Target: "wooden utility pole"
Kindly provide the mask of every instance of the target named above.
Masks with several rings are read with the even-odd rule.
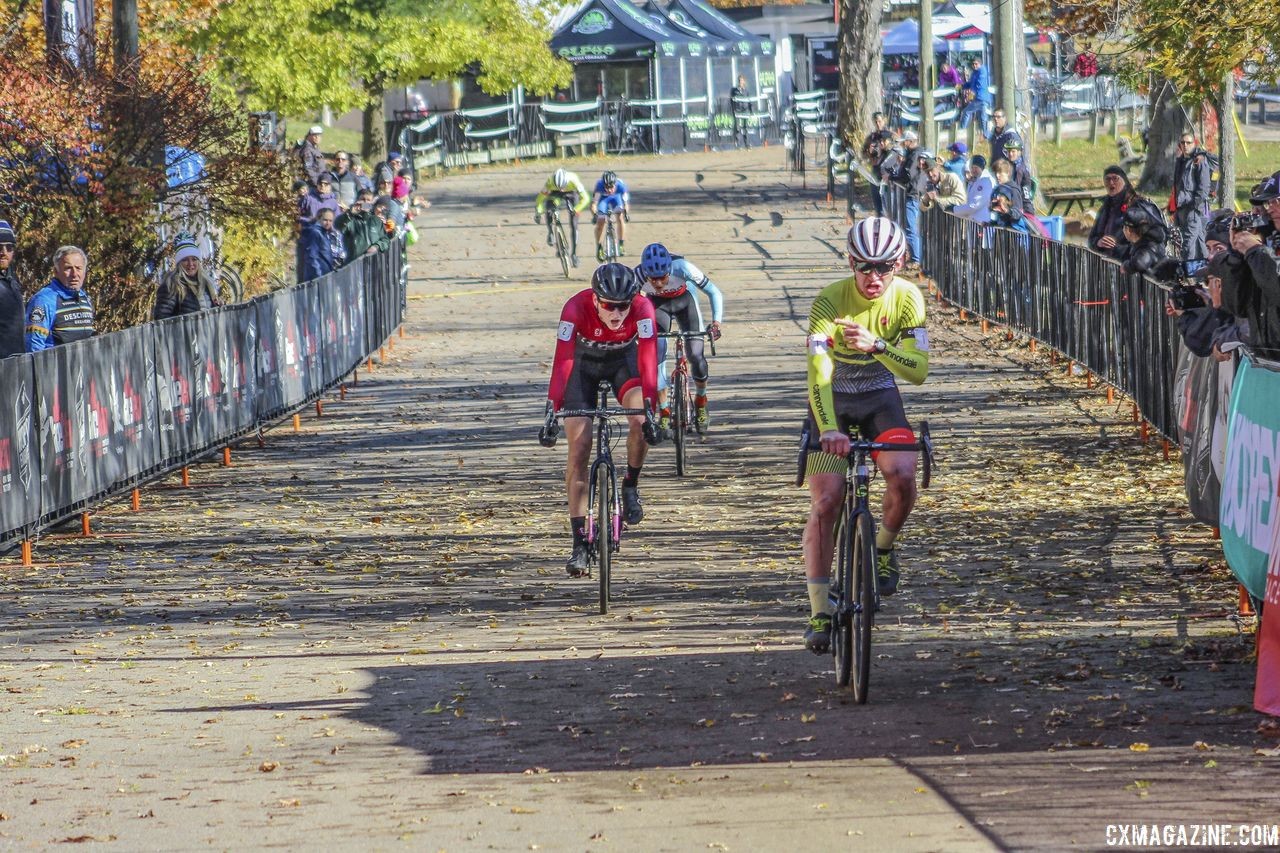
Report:
[[[937,137],[934,116],[933,90],[934,86],[934,63],[932,21],[933,0],[919,0],[919,37],[920,41],[918,82],[921,95],[920,102],[921,125],[919,133],[921,147],[931,150],[936,150]]]
[[[1022,41],[1021,18],[1017,15],[1019,4],[1010,0],[996,3],[995,17],[999,19],[998,35],[995,47],[998,58],[998,79],[993,79],[997,87],[996,105],[1004,110],[1008,118],[1010,126],[1016,128],[1019,51]]]
[[[1237,136],[1236,131],[1234,97],[1235,79],[1233,73],[1229,72],[1225,75],[1219,98],[1219,131],[1220,195],[1216,201],[1217,207],[1234,208],[1236,175],[1235,153]]]

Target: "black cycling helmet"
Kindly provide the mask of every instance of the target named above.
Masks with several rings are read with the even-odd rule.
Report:
[[[602,176],[602,183],[607,187],[616,185],[617,181],[617,176],[615,172],[611,170],[606,170]]]
[[[613,302],[628,302],[638,294],[640,289],[640,282],[631,268],[621,263],[608,263],[597,268],[592,277],[592,290],[601,299]]]

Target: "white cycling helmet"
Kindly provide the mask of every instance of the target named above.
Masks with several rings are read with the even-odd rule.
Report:
[[[566,189],[569,185],[569,174],[565,169],[561,168],[556,170],[553,176],[553,182],[556,188],[560,190]]]
[[[860,221],[850,228],[847,237],[847,246],[851,263],[872,263],[890,261],[895,261],[904,255],[906,248],[906,240],[902,229],[893,221],[884,217],[871,217]]]

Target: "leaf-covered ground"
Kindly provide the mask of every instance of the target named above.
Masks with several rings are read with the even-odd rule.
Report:
[[[1233,624],[1234,587],[1208,531],[1186,514],[1178,464],[1138,441],[1127,403],[1113,404],[1056,365],[929,302],[936,359],[928,384],[905,392],[910,416],[931,421],[942,465],[904,535],[904,591],[886,604],[876,634],[871,704],[857,707],[798,641],[806,610],[798,544],[808,502],[791,483],[804,394],[803,322],[816,289],[839,275],[844,224],[784,169],[781,150],[760,152],[627,159],[621,172],[635,192],[629,251],[661,238],[710,273],[726,294],[725,336],[712,363],[714,432],[691,452],[692,475],[677,481],[669,446],[653,451],[641,484],[648,516],[624,541],[610,614],[597,614],[595,582],[567,579],[562,449],[542,450],[535,439],[560,305],[586,281],[588,249],[579,280],[565,283],[529,214],[547,162],[439,181],[414,254],[406,338],[296,435],[286,424],[234,454],[235,467],[197,466],[190,490],[173,483],[144,490],[142,514],[116,504],[95,515],[95,539],[51,535],[37,546],[37,568],[5,567],[6,620],[0,640],[0,841],[28,848],[64,841],[113,842],[124,849],[285,846],[546,849],[792,849],[804,843],[912,849],[1103,847],[1107,823],[1276,821],[1276,733],[1252,712],[1252,639]]]

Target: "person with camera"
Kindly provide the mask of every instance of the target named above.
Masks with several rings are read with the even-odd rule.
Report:
[[[1222,306],[1234,315],[1244,319],[1248,323],[1247,343],[1257,349],[1280,353],[1280,256],[1276,253],[1280,246],[1280,171],[1253,189],[1250,200],[1255,206],[1255,212],[1234,216],[1230,222],[1230,249],[1209,261],[1208,272],[1222,279]]]
[[[1230,356],[1222,351],[1221,346],[1227,342],[1240,340],[1241,331],[1236,317],[1222,307],[1222,278],[1211,271],[1207,260],[1202,264],[1169,258],[1155,265],[1153,276],[1160,282],[1173,283],[1166,301],[1166,313],[1176,318],[1179,333],[1189,351],[1200,358],[1211,357],[1218,361],[1226,361]],[[1230,226],[1232,211],[1226,210],[1213,213],[1206,226],[1206,257],[1211,260],[1230,250]]]

